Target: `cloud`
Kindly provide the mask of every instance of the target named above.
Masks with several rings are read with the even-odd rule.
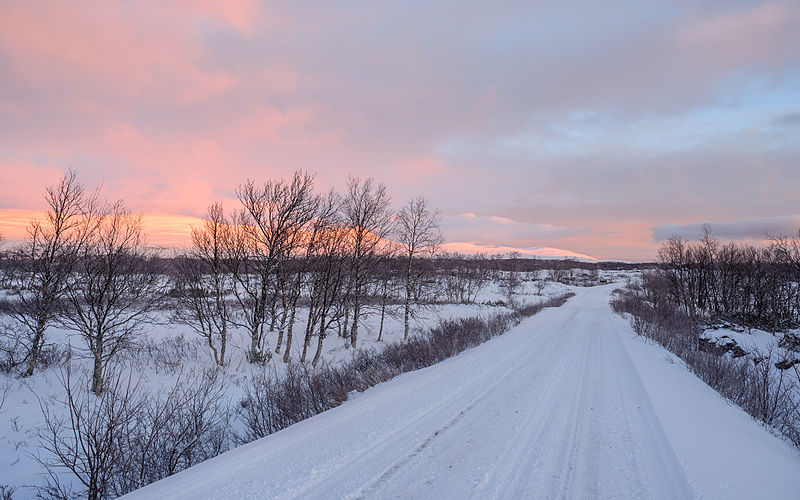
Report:
[[[62,170],[59,166],[50,164],[38,164],[34,162],[14,160],[4,162],[0,158],[0,177],[2,185],[0,189],[0,209],[21,209],[26,210],[42,208],[45,202],[44,198],[45,186],[55,184],[62,175]]]
[[[789,127],[800,127],[800,112],[793,112],[791,113],[783,114],[773,119],[772,123],[775,125]]]
[[[698,222],[680,225],[674,224],[663,224],[653,228],[653,240],[659,242],[675,236],[691,239],[698,239],[704,224],[709,224],[714,235],[723,239],[747,239],[762,240],[771,235],[790,235],[797,234],[800,229],[800,215],[789,216],[762,218],[749,218],[725,221],[707,222]]]
[[[444,235],[448,241],[455,241],[468,242],[483,245],[491,245],[525,247],[544,246],[537,242],[568,236],[572,236],[586,232],[588,228],[580,227],[562,227],[544,223],[521,222],[504,216],[488,215],[478,215],[470,213],[446,216],[442,218],[442,228]]]
[[[796,61],[800,54],[800,8],[796,3],[782,2],[771,2],[712,13],[687,22],[677,32],[677,41],[682,51],[698,68],[735,68],[783,65],[790,61]]]
[[[800,9],[796,4],[745,0],[734,2],[580,2],[569,4],[509,0],[493,3],[448,1],[346,4],[238,1],[51,2],[32,0],[5,5],[0,20],[0,143],[0,208],[38,208],[42,187],[69,166],[91,187],[102,180],[109,198],[123,197],[136,211],[197,216],[215,199],[235,207],[234,188],[242,180],[285,176],[296,168],[316,172],[319,188],[342,188],[347,174],[371,176],[388,185],[397,205],[420,193],[447,214],[476,213],[475,225],[452,218],[445,229],[460,239],[518,246],[557,246],[601,257],[644,258],[654,251],[650,229],[666,223],[772,217],[796,211],[799,147],[790,135],[800,106]]]

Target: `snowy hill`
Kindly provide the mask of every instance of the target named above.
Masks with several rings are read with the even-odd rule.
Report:
[[[518,252],[522,258],[558,259],[571,259],[589,262],[594,262],[598,260],[591,256],[558,248],[546,247],[521,248],[493,245],[480,245],[470,242],[448,242],[439,247],[441,252],[451,252],[469,255],[473,255],[481,253],[488,255],[508,254],[512,252]]]

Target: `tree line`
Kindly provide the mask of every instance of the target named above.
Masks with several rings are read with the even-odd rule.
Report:
[[[192,227],[190,247],[170,257],[148,246],[141,215],[130,211],[123,201],[111,202],[84,187],[70,170],[55,185],[45,188],[46,216],[28,223],[26,239],[2,254],[2,285],[17,295],[0,303],[0,309],[14,320],[0,342],[4,367],[30,377],[48,357],[47,329],[55,325],[73,332],[82,340],[81,350],[93,360],[93,392],[102,392],[105,371],[111,360],[135,344],[143,330],[156,321],[183,324],[201,336],[215,365],[224,366],[230,361],[229,339],[234,328],[248,332],[247,361],[261,364],[277,354],[287,363],[294,345],[301,343],[300,361],[319,364],[325,339],[334,334],[356,349],[366,309],[380,314],[378,341],[383,339],[385,317],[398,311],[403,320],[403,339],[409,337],[410,323],[422,305],[440,302],[473,303],[489,282],[499,282],[506,306],[513,306],[524,279],[535,280],[542,269],[549,268],[548,280],[568,282],[577,266],[597,272],[600,264],[523,259],[517,254],[500,256],[445,254],[436,252],[442,242],[439,213],[422,197],[413,198],[394,212],[386,186],[372,179],[348,178],[344,192],[317,192],[312,175],[298,170],[289,179],[247,180],[235,189],[238,206],[228,212],[221,203],[211,203],[198,226]],[[303,326],[295,322],[299,306],[307,312]],[[274,332],[275,346],[268,346],[267,336]],[[540,296],[545,282],[538,280]]]
[[[661,269],[669,284],[670,298],[691,318],[711,319],[722,318],[747,326],[759,327],[776,332],[800,326],[800,232],[795,237],[769,236],[769,243],[761,246],[732,242],[722,243],[714,236],[709,225],[704,227],[698,241],[692,242],[679,237],[673,237],[663,244],[659,251]]]
[[[18,294],[3,306],[16,325],[2,343],[6,364],[32,376],[45,348],[47,329],[55,324],[76,333],[84,340],[83,349],[93,361],[92,391],[98,394],[103,390],[104,372],[110,361],[133,343],[148,324],[155,321],[154,310],[171,307],[170,321],[186,324],[203,337],[217,366],[226,365],[228,341],[233,327],[244,329],[249,339],[248,362],[261,364],[273,355],[265,340],[269,331],[279,332],[274,351],[286,361],[296,337],[294,317],[301,302],[308,310],[307,322],[299,336],[303,346],[301,360],[306,362],[314,336],[318,340],[311,364],[319,362],[324,339],[334,331],[356,348],[366,301],[382,295],[384,310],[389,296],[402,295],[405,337],[416,305],[424,299],[429,266],[422,265],[423,257],[431,257],[442,240],[438,214],[423,197],[415,197],[395,213],[385,186],[373,180],[349,177],[344,193],[315,191],[313,175],[299,171],[287,179],[275,179],[260,183],[250,179],[236,189],[239,206],[228,215],[220,202],[209,205],[201,225],[192,228],[190,248],[173,259],[165,259],[147,246],[141,215],[131,212],[122,201],[110,202],[85,189],[71,170],[56,185],[45,188],[46,216],[29,224],[27,238],[7,255],[4,282]],[[401,269],[385,265],[388,258],[402,263]]]

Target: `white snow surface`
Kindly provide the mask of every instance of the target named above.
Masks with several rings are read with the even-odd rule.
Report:
[[[341,406],[129,494],[128,498],[457,498],[796,498],[800,487],[800,453],[721,398],[660,347],[641,342],[623,319],[614,315],[607,305],[613,285],[575,290],[577,295],[562,307],[545,310],[504,335],[432,367],[403,375],[352,398]]]

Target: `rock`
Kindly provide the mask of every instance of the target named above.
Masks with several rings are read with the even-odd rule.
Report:
[[[738,345],[734,342],[730,350],[731,353],[734,358],[744,357],[747,353]]]
[[[703,352],[708,352],[717,355],[721,355],[725,353],[728,349],[724,346],[722,346],[713,341],[709,339],[704,337],[700,337],[698,345],[699,350]]]
[[[728,352],[731,352],[732,357],[737,358],[747,355],[747,352],[742,349],[736,342],[735,340],[727,336],[723,336],[715,341],[701,336],[699,339],[698,347],[700,351],[712,353],[716,355],[722,355]]]

